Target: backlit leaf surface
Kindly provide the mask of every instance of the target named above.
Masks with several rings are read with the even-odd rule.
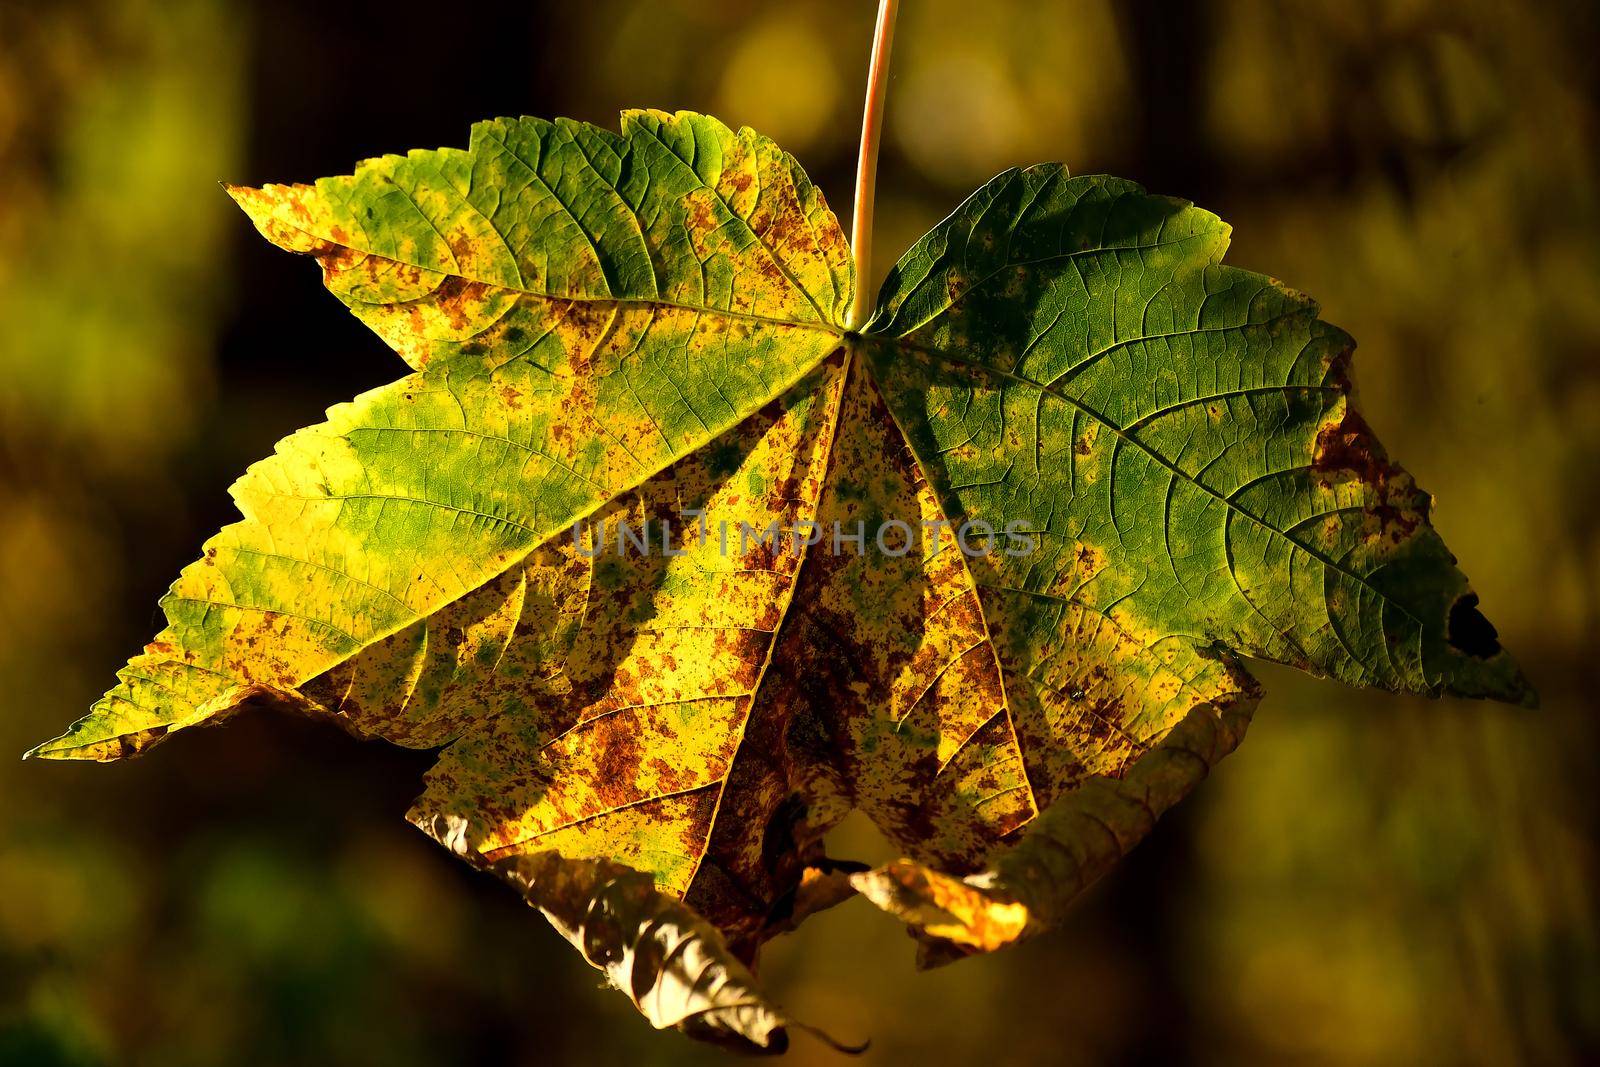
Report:
[[[359,736],[442,751],[409,818],[445,846],[518,886],[659,1025],[768,1050],[782,1047],[784,1021],[745,969],[763,941],[855,888],[914,928],[930,962],[999,947],[1047,925],[1240,741],[1260,692],[1239,657],[1268,658],[1359,686],[1530,702],[1533,698],[1427,517],[1431,501],[1387,455],[1351,405],[1350,339],[1277,281],[1221,264],[1229,229],[1213,215],[1124,181],[1044,166],[999,175],[904,255],[859,335],[843,326],[855,285],[843,231],[793,159],[765,139],[700,115],[627,112],[620,135],[573,122],[500,119],[475,126],[469,147],[388,156],[314,185],[229,190],[270,241],[318,259],[326,286],[404,358],[412,373],[332,410],[326,423],[293,434],[233,488],[243,519],[216,535],[163,602],[169,623],[86,717],[35,755],[109,760],[258,702],[329,716]],[[822,835],[853,808],[866,812],[906,858],[854,875],[823,855]]]

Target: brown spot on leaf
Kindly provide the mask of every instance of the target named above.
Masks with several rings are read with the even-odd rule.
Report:
[[[1362,481],[1377,484],[1388,478],[1393,468],[1364,419],[1353,408],[1346,406],[1340,421],[1323,425],[1316,439],[1311,467],[1313,471],[1323,477],[1324,484],[1333,484],[1333,475],[1349,472]]]

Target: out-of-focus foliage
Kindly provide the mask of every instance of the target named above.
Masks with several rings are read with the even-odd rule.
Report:
[[[0,249],[0,318],[8,325],[0,341],[6,372],[0,382],[0,426],[12,449],[37,448],[45,439],[107,472],[126,473],[182,437],[185,410],[202,397],[201,384],[210,379],[209,332],[223,277],[204,256],[221,248],[218,204],[196,211],[195,182],[230,169],[237,157],[240,86],[214,72],[238,64],[243,38],[219,3],[191,0],[6,6],[0,20]]]
[[[1358,336],[1362,405],[1387,444],[1444,503],[1434,515],[1545,699],[1538,713],[1349,693],[1263,670],[1274,697],[1210,784],[1073,913],[1067,930],[1020,949],[914,977],[905,937],[860,902],[821,915],[768,955],[762,980],[802,1017],[875,1041],[868,1062],[1142,1062],[1469,1063],[1593,1061],[1599,1046],[1594,779],[1600,742],[1589,660],[1600,630],[1600,547],[1592,473],[1600,459],[1600,228],[1593,6],[1576,0],[1126,4],[905,1],[880,187],[879,269],[989,172],[1046,158],[1123,174],[1214,208],[1237,226],[1232,260],[1319,295],[1327,317]],[[246,462],[352,388],[307,395],[262,386],[278,358],[336,371],[368,343],[358,325],[337,336],[322,293],[274,285],[275,259],[211,246],[229,212],[213,181],[334,171],[352,151],[392,149],[426,121],[435,145],[484,113],[574,114],[601,122],[640,102],[710,111],[776,134],[837,201],[848,187],[871,5],[641,0],[479,7],[471,48],[420,4],[382,20],[337,4],[34,3],[0,6],[0,230],[5,231],[0,393],[29,377],[12,287],[39,292],[45,243],[79,240],[72,213],[33,209],[26,248],[11,244],[23,203],[56,205],[74,180],[47,159],[71,142],[120,158],[146,122],[183,126],[180,192],[110,184],[116,233],[147,232],[147,259],[188,263],[184,295],[234,286],[233,303],[183,307],[184,294],[151,298],[128,318],[171,315],[142,339],[130,327],[54,358],[101,367],[142,346],[191,397],[217,374],[226,424],[179,405],[117,404],[111,421],[8,399],[0,410],[5,489],[0,504],[0,739],[15,753],[87,700],[149,626],[140,614],[227,508],[221,489]],[[625,1024],[561,941],[489,880],[457,876],[429,841],[397,824],[425,765],[298,724],[244,722],[104,776],[0,762],[0,1063],[44,1064],[703,1062],[703,1053]],[[979,123],[1011,134],[959,147],[970,174],[940,174],[907,139],[948,137],[909,120],[914,77],[931,94],[955,56],[987,86]],[[188,79],[155,117],[132,108],[87,142],[69,132],[72,100],[158,53],[163,77]],[[55,277],[43,304],[153,283],[87,260]],[[783,41],[833,74],[831,89],[740,58]],[[867,828],[847,823],[832,851],[887,860]],[[68,421],[79,443],[109,433],[115,452],[67,446],[53,428]],[[76,58],[69,77],[30,74],[56,49]],[[374,92],[374,72],[402,71],[405,92]],[[290,344],[318,314],[322,347]],[[128,396],[137,377],[85,381]],[[791,1059],[831,1057],[798,1040]]]

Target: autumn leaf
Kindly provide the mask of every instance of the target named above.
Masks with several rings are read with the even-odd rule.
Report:
[[[33,755],[110,760],[259,703],[337,720],[356,735],[441,751],[409,818],[464,859],[510,880],[660,1025],[773,1050],[786,1024],[745,969],[764,941],[855,889],[911,925],[931,962],[996,948],[1046,927],[1240,741],[1260,693],[1240,657],[1274,660],[1354,685],[1530,703],[1533,697],[1428,519],[1431,500],[1387,455],[1352,406],[1349,337],[1318,319],[1315,303],[1265,277],[1221,264],[1229,229],[1212,214],[1110,177],[1073,177],[1057,164],[1001,174],[915,245],[892,271],[865,329],[847,327],[855,283],[848,242],[799,164],[766,139],[699,115],[626,112],[619,135],[577,122],[501,119],[475,125],[469,147],[383,157],[316,185],[229,189],[264,236],[319,260],[325,284],[414,369],[286,439],[233,488],[243,519],[212,538],[162,602],[169,623],[87,716]],[[826,857],[822,836],[853,808],[867,813],[906,858],[871,872]]]

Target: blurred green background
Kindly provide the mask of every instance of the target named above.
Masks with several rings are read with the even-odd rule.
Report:
[[[1216,210],[1237,228],[1231,260],[1313,293],[1356,338],[1364,409],[1391,449],[1441,501],[1435,519],[1545,699],[1539,712],[1353,692],[1263,666],[1269,695],[1244,746],[1049,938],[921,976],[899,927],[855,900],[770,948],[764,975],[794,1012],[846,1038],[873,1038],[865,1063],[1600,1063],[1600,953],[1595,655],[1600,609],[1600,18],[1586,0],[1069,1],[905,0],[891,83],[874,284],[900,250],[996,170],[1046,159],[1121,174]],[[157,626],[156,599],[206,535],[232,517],[224,487],[252,460],[334,402],[399,375],[400,362],[320,288],[315,269],[261,242],[215,182],[312,179],[381,152],[464,142],[470,121],[498,114],[567,115],[609,125],[621,106],[700,109],[775,136],[847,213],[872,3],[595,0],[575,4],[197,0],[0,1],[0,1064],[315,1065],[701,1063],[723,1055],[651,1030],[516,896],[455,861],[400,820],[430,757],[348,739],[332,726],[262,717],[185,737],[125,766],[23,764],[13,758],[81,713]],[[834,851],[876,859],[882,847],[852,821]],[[793,1063],[835,1061],[822,1046],[797,1035]]]

